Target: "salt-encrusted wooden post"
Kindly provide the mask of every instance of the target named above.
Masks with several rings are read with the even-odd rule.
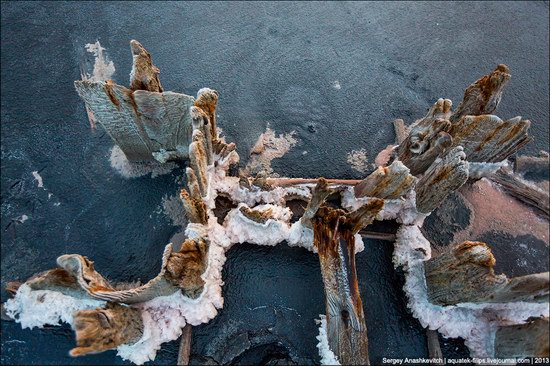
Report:
[[[471,162],[498,162],[502,161],[517,151],[526,144],[532,140],[528,135],[528,130],[530,126],[530,120],[525,120],[518,116],[505,121],[494,115],[487,115],[473,116],[469,115],[463,117],[453,125],[450,133],[452,136],[452,146],[462,146],[466,155],[466,159]]]
[[[218,137],[216,119],[216,109],[219,97],[218,92],[212,89],[208,88],[204,88],[199,90],[197,94],[197,98],[194,105],[204,111],[208,117],[208,127],[213,141],[219,138]]]
[[[369,363],[367,330],[363,310],[363,306],[359,291],[355,262],[355,234],[363,227],[371,223],[382,208],[384,203],[382,199],[374,199],[356,211],[349,213],[339,209],[334,209],[324,206],[319,209],[313,218],[314,244],[318,251],[325,291],[327,334],[330,348],[342,364],[346,365],[355,364],[365,365]]]
[[[425,173],[416,186],[416,206],[418,211],[422,213],[429,213],[439,206],[445,199],[448,195],[462,186],[467,181],[469,172],[469,164],[465,159],[465,155],[461,146],[452,149],[438,162],[433,164]]]
[[[465,90],[463,99],[456,110],[450,118],[451,123],[456,123],[463,117],[467,115],[471,115],[475,116],[485,114],[490,114],[494,112],[500,102],[504,88],[510,79],[509,68],[503,64],[499,64],[493,72],[480,78],[473,83]]]
[[[550,357],[550,319],[546,317],[530,319],[524,324],[506,326],[502,326],[497,329],[495,337],[495,357],[502,358],[544,357]]]
[[[396,199],[405,195],[412,189],[415,179],[409,172],[409,170],[403,163],[396,159],[389,167],[379,167],[366,178],[356,185],[354,188],[355,197],[375,197],[385,199]]]
[[[450,100],[440,98],[430,109],[425,117],[417,121],[410,126],[408,134],[397,149],[397,155],[399,160],[410,169],[410,173],[415,176],[421,174],[427,170],[437,157],[443,154],[447,148],[451,145],[452,139],[448,132],[451,128],[451,124],[448,120],[452,104]]]
[[[547,301],[550,288],[550,276],[549,272],[528,275],[509,279],[504,274],[495,275],[493,268],[496,262],[489,247],[484,243],[467,241],[461,244],[456,245],[440,255],[425,262],[425,272],[429,301],[439,305],[452,305],[468,302],[480,303],[487,302],[508,302],[521,301],[536,302]]]
[[[208,164],[207,155],[205,144],[205,138],[203,133],[198,129],[193,131],[193,142],[190,144],[189,149],[190,166],[193,170],[197,178],[200,190],[203,197],[207,195],[208,184],[207,169]]]
[[[144,326],[140,310],[114,303],[108,303],[105,308],[97,308],[93,310],[85,310],[77,311],[74,316],[74,326],[77,346],[70,351],[70,355],[74,357],[113,349],[124,344],[130,345],[135,343],[142,337]]]
[[[178,366],[183,365],[189,365],[189,357],[191,348],[192,328],[191,324],[186,324],[183,329],[182,332],[180,344],[178,353],[177,364]]]
[[[333,191],[328,186],[328,181],[324,178],[319,178],[318,182],[312,191],[312,196],[300,220],[301,224],[307,227],[312,228],[312,220],[321,206],[325,201],[325,200]]]

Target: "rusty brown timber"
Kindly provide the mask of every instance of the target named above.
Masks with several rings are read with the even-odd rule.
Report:
[[[510,170],[503,167],[498,170],[494,173],[488,176],[488,178],[500,185],[505,191],[519,200],[537,209],[547,217],[550,215],[550,197],[547,191],[545,191],[520,179],[511,172]]]
[[[458,146],[448,151],[444,157],[439,161],[433,164],[429,168],[418,182],[415,188],[416,192],[416,204],[418,212],[429,213],[442,204],[448,195],[462,186],[467,181],[469,173],[469,164],[465,159],[465,155],[461,146]]]
[[[382,208],[384,203],[382,199],[375,199],[352,213],[347,213],[342,210],[321,206],[313,218],[314,244],[318,251],[325,291],[325,295],[328,342],[331,350],[338,358],[341,364],[351,364],[364,365],[369,364],[367,329],[357,280],[355,260],[355,234],[363,227],[371,223]]]
[[[452,136],[452,146],[462,146],[466,155],[467,160],[471,162],[498,162],[502,161],[517,151],[526,144],[532,140],[528,135],[528,130],[530,126],[530,120],[525,120],[518,116],[505,121],[494,115],[483,115],[475,116],[467,115],[453,125],[450,133]]]

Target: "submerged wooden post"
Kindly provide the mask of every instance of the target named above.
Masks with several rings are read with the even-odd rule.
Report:
[[[539,210],[547,216],[550,216],[550,196],[547,191],[545,191],[535,186],[529,184],[513,175],[510,171],[504,168],[501,168],[494,173],[488,176],[491,181],[495,182],[503,188],[507,192],[519,200]]]
[[[186,324],[183,329],[182,332],[179,349],[178,353],[177,364],[178,366],[183,365],[189,365],[189,358],[191,347],[192,327],[190,324]]]
[[[495,275],[493,268],[496,262],[489,247],[484,243],[467,241],[451,248],[446,252],[425,262],[425,271],[429,302],[440,305],[452,305],[469,302],[477,303],[488,302],[510,302],[519,301],[536,302],[547,301],[550,288],[550,276],[549,272],[528,275],[509,279],[504,274]]]
[[[441,359],[441,362],[433,363],[437,365],[444,365],[443,358],[443,353],[442,353],[439,341],[438,334],[437,330],[426,329],[427,342],[428,348],[428,354],[431,359]]]
[[[352,213],[323,206],[319,209],[313,219],[314,243],[318,251],[325,291],[327,334],[330,348],[342,364],[346,365],[355,364],[365,365],[369,364],[367,331],[362,302],[359,291],[355,263],[355,234],[363,227],[371,223],[382,208],[384,203],[382,199],[375,199]]]
[[[495,357],[504,358],[509,358],[516,357],[520,358],[527,357],[550,357],[550,319],[546,317],[541,318],[529,319],[528,323],[518,325],[504,326],[498,328],[495,337]]]

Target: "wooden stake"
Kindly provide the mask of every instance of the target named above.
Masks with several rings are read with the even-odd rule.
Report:
[[[190,324],[186,324],[183,329],[182,332],[178,354],[177,363],[178,366],[183,365],[189,365],[189,357],[191,348],[192,334],[192,327]]]

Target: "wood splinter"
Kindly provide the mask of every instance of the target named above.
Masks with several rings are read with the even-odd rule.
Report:
[[[340,363],[345,365],[354,364],[369,365],[367,329],[357,279],[355,260],[355,234],[363,227],[371,223],[384,205],[384,201],[380,199],[375,199],[353,212],[349,213],[339,209],[333,209],[326,206],[319,208],[312,220],[314,235],[314,244],[318,251],[325,291],[327,330],[328,341],[331,350],[337,356]]]

